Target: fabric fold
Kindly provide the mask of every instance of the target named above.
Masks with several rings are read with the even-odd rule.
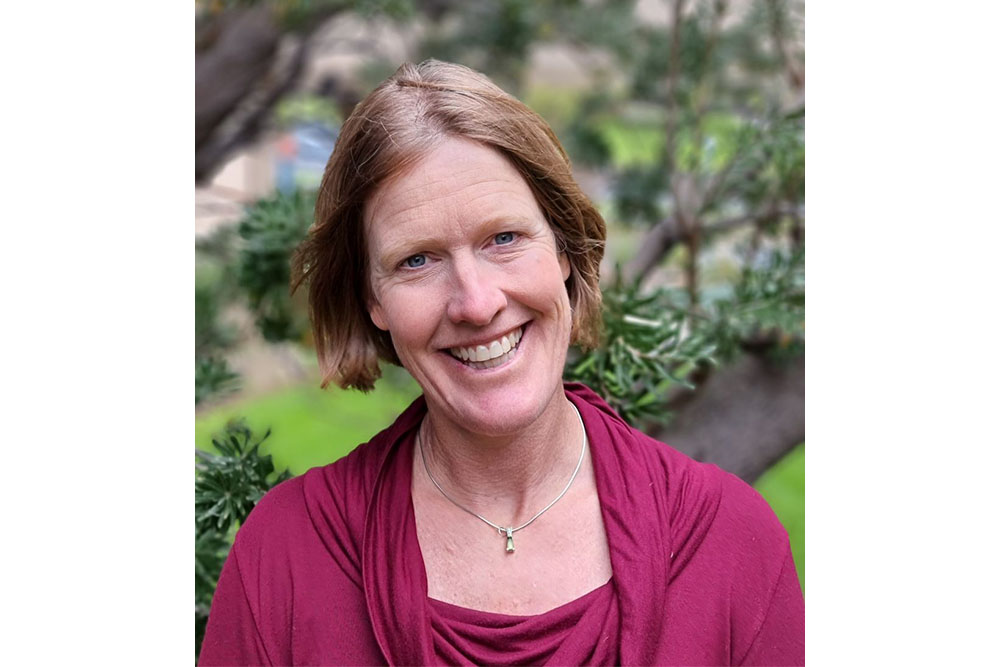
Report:
[[[803,664],[804,606],[785,531],[765,501],[744,482],[714,466],[698,463],[627,425],[600,397],[581,384],[566,384],[566,395],[579,410],[587,431],[612,568],[611,582],[565,605],[533,617],[513,617],[450,606],[427,598],[427,576],[418,540],[411,491],[415,431],[427,409],[421,396],[387,429],[339,461],[278,485],[262,499],[240,530],[214,598],[200,664],[245,664],[248,660],[286,664],[625,664],[730,664],[742,658],[757,664]]]

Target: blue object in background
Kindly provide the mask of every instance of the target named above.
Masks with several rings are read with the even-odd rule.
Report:
[[[327,161],[334,148],[339,131],[321,123],[298,123],[279,138],[277,145],[277,156],[275,161],[276,187],[281,193],[289,193],[298,188],[317,188],[320,184]]]

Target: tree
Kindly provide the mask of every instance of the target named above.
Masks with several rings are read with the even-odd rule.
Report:
[[[208,174],[224,154],[261,132],[275,103],[293,87],[320,21],[346,12],[416,19],[424,24],[424,38],[415,59],[431,56],[454,59],[482,69],[514,91],[521,91],[534,45],[559,45],[572,54],[591,82],[570,113],[550,118],[578,166],[598,171],[613,183],[610,220],[645,231],[636,251],[622,266],[619,284],[652,288],[664,281],[663,265],[683,266],[684,303],[673,294],[671,307],[684,309],[690,317],[718,319],[735,282],[705,280],[713,248],[741,237],[742,266],[801,255],[804,244],[803,58],[789,8],[779,0],[740,3],[673,0],[662,8],[668,21],[638,20],[634,3],[503,0],[499,2],[314,2],[222,4],[201,14],[197,55],[196,177]],[[744,318],[738,341],[699,363],[689,382],[693,388],[663,393],[663,403],[646,397],[643,414],[666,411],[676,417],[670,425],[642,422],[645,429],[698,458],[720,462],[750,481],[804,437],[802,355],[771,354],[791,341],[802,347],[803,284],[785,281],[791,291],[771,296],[770,308],[786,309],[792,316],[780,322]],[[644,143],[629,157],[613,133]],[[724,419],[703,420],[685,417],[709,408]],[[656,388],[639,382],[635,401]],[[340,89],[340,102],[349,103],[353,96]],[[283,55],[277,44],[282,41],[293,43]],[[735,440],[726,435],[730,428],[743,436]],[[281,299],[269,298],[272,307],[281,308]]]
[[[370,15],[382,13],[395,17],[404,17],[412,10],[407,2],[390,0],[287,0],[279,2],[266,2],[254,0],[199,1],[196,19],[195,83],[196,87],[195,132],[195,182],[206,182],[237,149],[253,141],[266,126],[277,103],[295,88],[311,53],[314,33],[326,20],[348,12]],[[337,90],[340,101],[349,107],[355,101],[351,91]]]
[[[196,60],[196,182],[208,178],[225,156],[266,129],[276,104],[295,87],[319,20],[349,13],[414,20],[422,37],[411,59],[434,57],[462,62],[481,70],[540,110],[563,140],[579,173],[607,186],[607,201],[599,202],[618,234],[634,234],[635,252],[625,253],[606,277],[604,344],[591,352],[572,350],[565,377],[587,382],[637,427],[700,460],[714,462],[751,482],[804,438],[804,70],[797,10],[781,0],[709,1],[669,0],[659,16],[642,17],[634,2],[562,0],[537,1],[303,2],[221,4],[202,11]],[[239,229],[202,242],[201,253],[217,258],[221,278],[199,292],[198,396],[231,387],[235,380],[220,360],[230,340],[211,314],[235,299],[251,311],[268,340],[307,339],[302,307],[287,298],[287,257],[311,220],[312,194],[298,193],[262,201],[249,209]],[[583,90],[543,91],[529,84],[531,56],[541,46],[561,48],[589,83]],[[346,114],[361,92],[334,85],[323,92]],[[391,72],[398,63],[382,63],[381,73]]]
[[[562,45],[574,54],[591,83],[560,133],[577,164],[599,169],[612,178],[614,205],[608,219],[645,230],[635,254],[625,263],[610,296],[607,345],[595,354],[603,372],[623,376],[606,382],[599,373],[582,376],[651,434],[700,459],[715,462],[751,481],[804,438],[804,137],[803,68],[792,13],[781,0],[742,3],[673,1],[663,7],[669,21],[636,21],[636,4],[616,2],[476,3],[462,11],[459,32],[431,43],[423,55],[446,54],[487,68],[499,62],[499,74],[509,79],[524,73],[509,62],[525,63],[534,39]],[[647,355],[674,332],[689,330],[689,347],[705,336],[717,349],[653,362]],[[615,118],[628,118],[646,143],[637,158],[617,158],[611,129]],[[738,248],[740,268],[732,281],[706,279],[712,249],[722,244]],[[683,267],[683,295],[667,291],[643,304],[639,295],[662,282],[665,259]],[[643,338],[640,327],[628,320],[631,309],[652,304],[652,337]],[[668,367],[687,370],[686,383],[665,376]],[[665,425],[641,419],[655,413],[669,416]],[[626,354],[633,338],[649,344]]]

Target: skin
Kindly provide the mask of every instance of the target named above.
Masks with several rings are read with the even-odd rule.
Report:
[[[423,389],[429,412],[421,427],[420,441],[435,479],[461,504],[503,525],[520,525],[562,492],[579,458],[583,434],[575,412],[562,389],[562,371],[570,339],[571,311],[565,283],[570,274],[569,260],[557,250],[555,237],[527,184],[511,164],[496,151],[465,139],[447,138],[410,169],[380,187],[365,205],[365,221],[372,289],[369,312],[374,325],[389,332],[401,362]],[[495,531],[450,503],[428,480],[418,453],[414,459],[413,501],[431,597],[478,609],[511,613],[539,613],[577,597],[608,581],[611,571],[589,452],[568,494],[527,529],[516,534],[517,556],[504,552],[504,541]],[[453,356],[449,349],[487,343],[523,326],[523,335],[515,353],[501,367],[473,368]]]
[[[522,177],[498,154],[477,144],[450,138],[407,173],[379,189],[366,208],[366,226],[370,252],[374,300],[370,305],[371,318],[378,328],[389,331],[401,361],[424,389],[438,426],[470,436],[501,436],[519,433],[532,426],[561,392],[561,374],[570,335],[571,311],[564,283],[570,272],[569,261],[556,251],[555,237]],[[451,355],[448,348],[486,343],[523,325],[529,325],[514,360],[499,369],[473,370]]]

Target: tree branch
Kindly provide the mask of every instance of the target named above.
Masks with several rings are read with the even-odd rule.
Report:
[[[235,149],[253,140],[261,131],[274,106],[297,82],[306,61],[312,33],[333,16],[348,9],[347,5],[323,3],[300,19],[301,29],[282,27],[280,17],[268,6],[260,5],[248,8],[228,9],[219,17],[202,26],[196,46],[196,154],[195,183],[206,181]],[[291,54],[287,56],[280,47],[283,39],[292,41]]]
[[[770,24],[771,34],[780,58],[785,68],[789,83],[798,92],[802,92],[805,84],[803,72],[790,52],[785,37],[786,20],[782,5],[778,0],[770,0],[769,4],[771,11]]]
[[[627,281],[643,281],[677,243],[686,241],[688,232],[678,223],[673,216],[654,225],[639,244],[639,249],[625,267],[623,274]],[[702,239],[743,226],[762,223],[783,215],[790,214],[795,215],[794,211],[778,209],[755,215],[738,217],[716,222],[701,229]]]
[[[269,9],[263,6],[231,11],[220,16],[207,32],[212,36],[201,50],[196,50],[195,69],[196,105],[195,114],[196,151],[209,139],[217,126],[233,111],[252,89],[255,83],[269,71],[272,59],[277,49],[281,35]]]
[[[239,147],[247,143],[259,134],[273,107],[294,87],[305,64],[308,51],[306,38],[300,38],[292,47],[292,53],[287,59],[277,58],[267,75],[259,85],[245,95],[244,108],[235,112],[209,140],[196,150],[195,167],[195,182],[200,183],[210,178],[226,157]]]
[[[671,178],[670,186],[675,204],[675,208],[679,208],[674,176],[676,162],[675,157],[677,116],[678,114],[676,89],[680,70],[679,66],[680,56],[680,32],[685,0],[674,0],[672,7],[672,17],[670,55],[669,67],[666,90],[666,114],[664,150],[663,158]],[[677,210],[677,222],[682,228],[686,224],[683,211]]]

